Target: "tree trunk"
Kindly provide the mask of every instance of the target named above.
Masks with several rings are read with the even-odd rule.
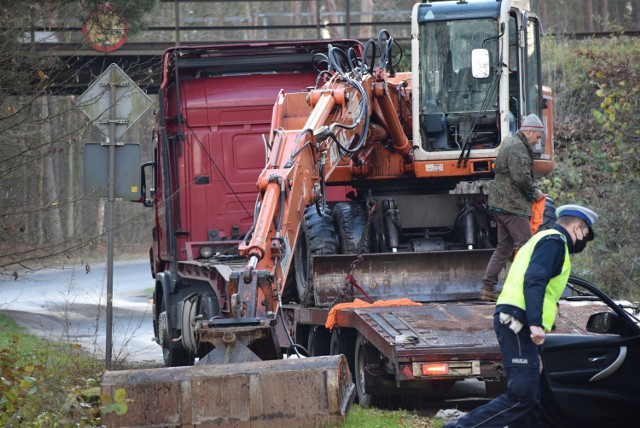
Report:
[[[631,3],[632,10],[631,12],[632,20],[631,29],[634,30],[640,30],[640,0],[632,0]]]
[[[73,239],[75,223],[74,222],[75,216],[74,217],[75,197],[76,191],[74,178],[75,172],[74,145],[71,142],[67,144],[67,160],[66,197],[66,233],[67,239]],[[68,129],[71,129],[71,120],[69,120],[67,121]],[[67,114],[67,118],[71,119],[72,114]]]
[[[46,223],[44,242],[53,245],[57,245],[63,242],[60,210],[57,206],[58,204],[57,183],[54,172],[53,158],[55,150],[53,150],[54,146],[51,141],[53,138],[50,109],[51,95],[45,95],[41,97],[43,124],[43,141],[49,142],[44,145],[45,150],[50,149],[49,153],[45,153],[43,157],[43,209]]]
[[[361,15],[360,22],[372,22],[374,18],[372,14],[370,13],[373,9],[373,0],[360,0]],[[372,25],[360,25],[358,33],[360,39],[372,38],[374,35],[372,29]]]
[[[608,31],[609,25],[609,7],[608,0],[601,0],[600,7],[600,21],[599,30],[602,31]]]
[[[293,14],[292,25],[296,25],[296,26],[301,24],[301,17],[302,13],[301,6],[301,2],[292,2],[292,10]],[[288,34],[290,39],[293,39],[297,36],[295,35],[307,30],[289,29]]]
[[[593,13],[593,0],[585,0],[584,2],[583,17],[584,27],[583,31],[590,33],[594,32]]]
[[[339,10],[336,4],[335,0],[326,0],[326,11],[328,14],[328,22],[331,24],[339,24],[339,19],[337,15],[338,10]],[[341,28],[335,27],[328,27],[329,37],[333,38],[340,37],[345,37],[344,33]]]

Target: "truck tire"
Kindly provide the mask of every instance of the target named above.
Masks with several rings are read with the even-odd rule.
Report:
[[[357,338],[357,333],[352,329],[348,328],[334,327],[331,334],[330,348],[329,353],[331,355],[344,355],[347,361],[349,369],[352,375],[352,379],[355,384],[355,342]]]
[[[363,244],[364,252],[368,252],[368,234],[365,234],[366,220],[366,213],[364,208],[360,203],[350,202],[339,202],[333,207],[332,214],[338,238],[338,249],[341,254],[357,254],[361,239],[367,239]]]
[[[163,360],[166,367],[188,366],[193,364],[194,360],[185,349],[183,349],[181,344],[173,343],[172,339],[171,330],[168,320],[165,299],[162,299],[161,311],[159,315],[159,332],[161,339],[163,354]]]
[[[358,334],[355,345],[354,375],[358,402],[360,406],[365,408],[370,407],[388,407],[390,397],[379,394],[375,394],[367,393],[365,388],[366,378],[372,375],[369,364],[373,363],[378,364],[379,354],[377,350],[360,334]]]
[[[315,205],[306,208],[300,234],[297,241],[294,252],[294,261],[296,284],[300,303],[305,307],[314,306],[313,284],[311,278],[311,260],[314,255],[328,255],[337,253],[337,241],[336,234],[332,219],[329,215],[322,216],[318,215]]]

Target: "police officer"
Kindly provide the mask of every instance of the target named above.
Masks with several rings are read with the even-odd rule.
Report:
[[[494,318],[494,327],[500,347],[507,380],[507,391],[488,403],[473,410],[455,422],[446,424],[444,428],[478,428],[528,426],[538,417],[538,407],[540,400],[540,381],[541,363],[537,347],[544,343],[546,333],[552,329],[557,311],[557,304],[567,283],[571,268],[569,255],[581,252],[594,237],[592,227],[598,219],[597,214],[588,208],[577,205],[563,205],[556,210],[557,220],[554,229],[538,232],[518,252],[509,271],[503,289],[498,298]]]

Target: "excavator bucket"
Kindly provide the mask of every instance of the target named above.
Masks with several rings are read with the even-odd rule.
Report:
[[[477,298],[480,290],[481,281],[492,253],[494,249],[478,249],[423,252],[387,253],[363,254],[361,260],[357,262],[353,277],[360,288],[373,300],[381,300],[399,298],[407,298],[420,302]],[[315,290],[316,307],[330,306],[345,295],[352,291],[345,288],[345,279],[357,255],[325,255],[312,257],[313,282]],[[365,300],[358,290],[353,290],[353,296]]]
[[[240,427],[254,428],[279,427],[303,428],[308,427],[333,427],[341,425],[354,398],[355,390],[346,360],[342,355],[334,356],[227,364],[201,365],[185,367],[116,371],[105,371],[102,382],[102,394],[114,397],[117,390],[124,388],[128,405],[126,413],[118,416],[115,412],[103,414],[104,425],[111,427]]]

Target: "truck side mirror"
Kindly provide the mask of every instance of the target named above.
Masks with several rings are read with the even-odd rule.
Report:
[[[145,207],[153,207],[153,198],[155,194],[155,189],[150,188],[148,193],[147,191],[146,178],[145,172],[148,167],[152,167],[152,175],[155,171],[155,167],[156,165],[154,161],[148,161],[150,162],[143,163],[140,168],[141,174],[140,199],[137,201],[143,203]]]
[[[483,48],[481,49],[473,49],[471,53],[472,71],[472,76],[475,78],[486,78],[490,76],[490,62],[489,51]]]

